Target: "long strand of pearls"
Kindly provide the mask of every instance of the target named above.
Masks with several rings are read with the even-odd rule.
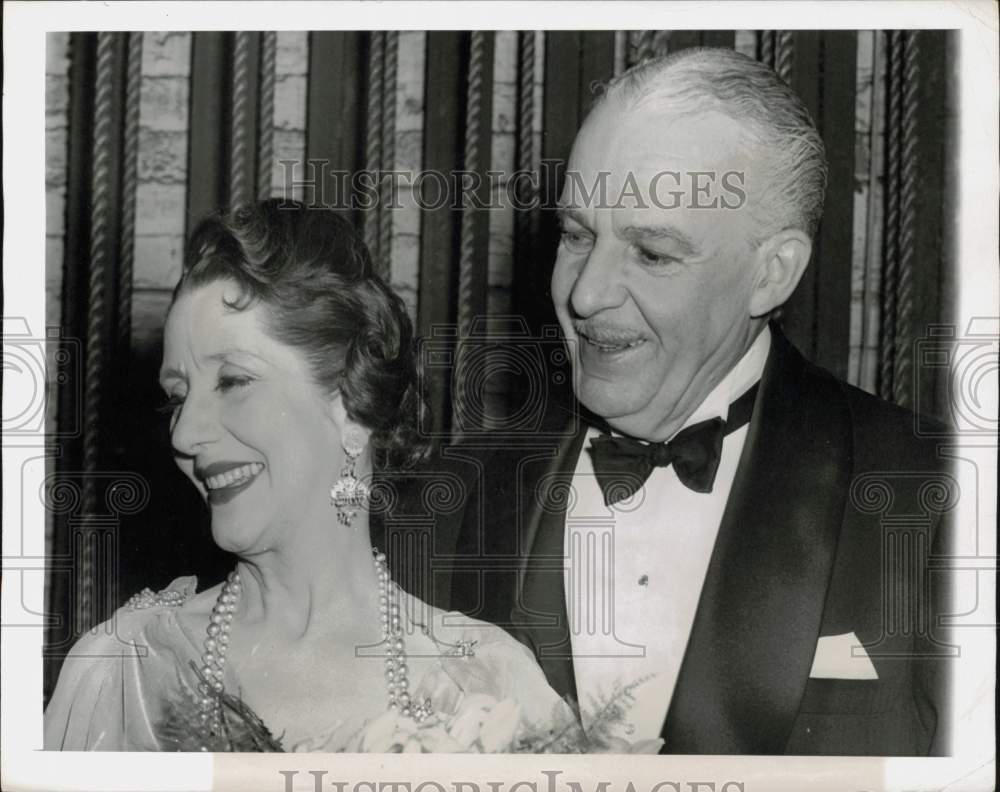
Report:
[[[391,581],[385,554],[373,547],[373,560],[378,582],[380,619],[385,649],[385,674],[388,707],[419,722],[427,718],[433,711],[429,697],[415,704],[410,693],[406,649],[399,602],[399,590]],[[210,735],[220,735],[222,731],[222,712],[221,695],[224,691],[223,681],[233,616],[242,591],[242,584],[239,572],[234,570],[228,576],[213,607],[204,642],[200,672],[205,681],[199,682],[201,724]]]
[[[219,694],[224,691],[223,679],[231,625],[236,606],[242,591],[242,585],[239,572],[234,570],[228,576],[213,607],[209,622],[201,660],[201,673],[205,681],[199,683],[201,711],[200,716],[202,725],[213,734],[219,734],[221,730],[221,703]]]
[[[373,547],[373,559],[378,580],[380,615],[385,647],[385,674],[388,704],[389,709],[398,709],[402,715],[411,717],[419,723],[432,713],[431,703],[429,697],[418,703],[413,702],[409,688],[408,671],[406,660],[405,643],[399,610],[398,588],[392,584],[386,561],[386,555]]]

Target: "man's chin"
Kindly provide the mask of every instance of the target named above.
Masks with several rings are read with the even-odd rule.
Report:
[[[590,412],[610,422],[630,416],[640,411],[648,401],[637,394],[631,394],[626,391],[618,384],[585,376],[578,384],[576,391],[578,401]]]

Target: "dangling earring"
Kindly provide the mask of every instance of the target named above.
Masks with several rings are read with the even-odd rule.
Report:
[[[336,508],[338,521],[342,526],[349,527],[356,516],[358,509],[365,506],[370,496],[369,486],[357,478],[355,473],[356,461],[364,449],[364,444],[354,437],[344,439],[344,449],[347,459],[342,469],[340,478],[335,482],[330,491],[331,503]]]

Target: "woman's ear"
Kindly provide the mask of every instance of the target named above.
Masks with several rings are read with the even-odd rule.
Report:
[[[798,284],[809,262],[812,248],[811,240],[804,232],[794,229],[787,229],[772,236],[759,247],[756,280],[750,303],[750,313],[753,318],[760,318],[768,315],[788,300]]]
[[[344,449],[356,455],[361,453],[368,446],[371,435],[370,430],[350,417],[343,402],[342,391],[338,390],[330,399],[330,416],[340,435]]]

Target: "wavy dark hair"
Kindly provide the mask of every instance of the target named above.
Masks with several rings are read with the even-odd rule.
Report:
[[[315,382],[330,394],[339,388],[349,417],[371,430],[375,467],[409,466],[427,456],[428,444],[421,430],[426,408],[420,390],[419,364],[414,350],[412,325],[402,300],[374,271],[368,249],[349,223],[329,209],[313,208],[291,200],[271,199],[239,207],[227,215],[212,215],[201,221],[188,240],[183,274],[174,291],[173,299],[200,286],[223,280],[233,281],[242,289],[239,297],[225,306],[239,312],[259,303],[266,307],[267,329],[271,337],[302,352],[309,362]]]

